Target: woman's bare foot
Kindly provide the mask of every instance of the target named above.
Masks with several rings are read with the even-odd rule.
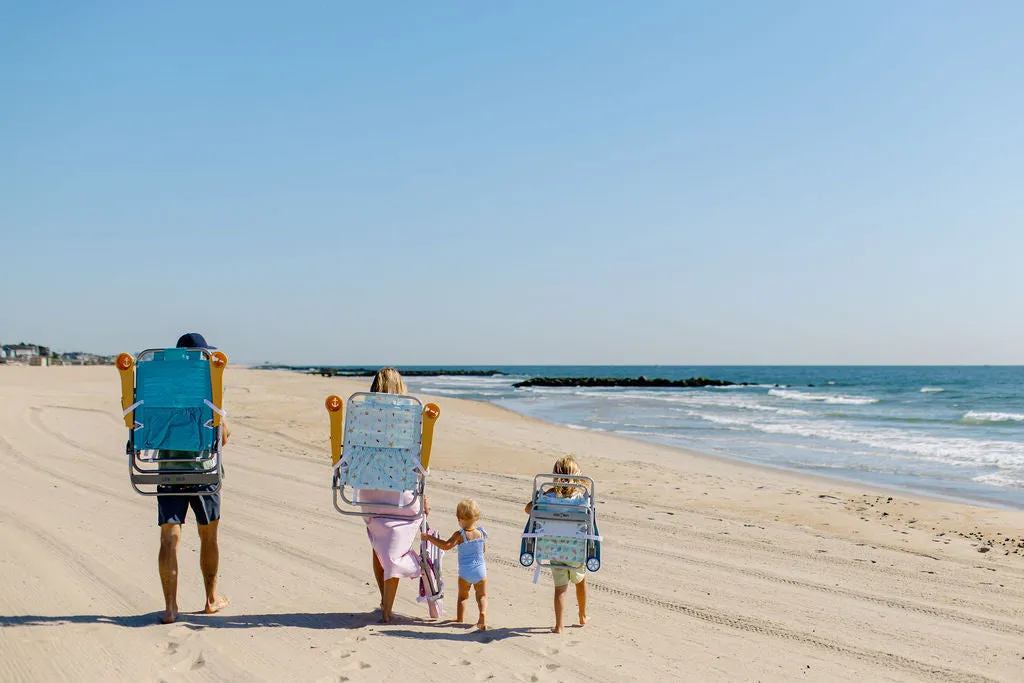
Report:
[[[204,610],[206,614],[213,614],[227,607],[230,603],[229,599],[226,596],[222,595],[217,597],[212,601],[207,601]]]
[[[176,606],[167,608],[164,614],[160,619],[160,623],[165,624],[171,624],[175,622],[177,618],[178,614]]]

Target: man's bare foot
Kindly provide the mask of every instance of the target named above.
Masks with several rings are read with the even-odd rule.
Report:
[[[589,620],[589,616],[587,615],[580,615],[579,618],[579,625],[582,626],[586,625],[586,624]]]
[[[171,624],[175,622],[178,616],[177,607],[168,608],[160,619],[160,624]]]
[[[563,631],[562,627],[557,626],[553,627],[552,627],[551,631],[552,633],[561,634]]]
[[[226,596],[222,595],[213,600],[212,602],[207,602],[204,610],[206,614],[213,614],[227,607],[230,603],[229,599]]]

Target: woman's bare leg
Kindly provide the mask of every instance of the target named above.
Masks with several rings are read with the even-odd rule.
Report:
[[[396,577],[384,580],[383,585],[382,614],[381,623],[388,623],[392,621],[392,611],[395,600],[400,579]]]
[[[375,551],[371,548],[373,569],[380,596],[380,602],[382,611],[383,611],[384,599],[384,571],[379,559]]]

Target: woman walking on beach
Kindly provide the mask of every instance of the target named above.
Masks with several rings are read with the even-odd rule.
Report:
[[[373,571],[380,594],[381,623],[389,623],[392,619],[392,612],[400,579],[404,578],[415,579],[420,577],[421,570],[417,554],[411,549],[414,541],[418,540],[423,516],[429,513],[429,506],[425,495],[423,501],[423,513],[412,511],[413,491],[403,491],[397,501],[375,500],[371,503],[385,503],[410,505],[408,516],[398,517],[393,516],[367,517],[365,521],[372,548]],[[400,374],[395,368],[387,367],[378,371],[369,390],[375,393],[406,394],[406,387]]]

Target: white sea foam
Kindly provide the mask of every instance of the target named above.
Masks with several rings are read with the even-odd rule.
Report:
[[[690,415],[713,423],[756,430],[765,433],[842,442],[866,446],[881,453],[894,453],[958,467],[981,466],[993,466],[1009,468],[1024,468],[1024,443],[994,440],[979,440],[967,438],[930,436],[892,428],[865,429],[834,421],[818,420],[811,422],[767,422],[748,418],[740,414],[728,416],[691,411]]]
[[[1008,487],[1024,487],[1024,468],[1016,468],[1012,470],[1003,470],[974,477],[972,480],[976,482],[997,486]]]
[[[969,411],[961,418],[965,422],[987,423],[998,422],[1015,422],[1024,421],[1024,414],[1013,413],[993,412]]]
[[[793,390],[771,389],[768,393],[779,398],[795,401],[808,402],[820,402],[828,404],[859,405],[866,405],[880,402],[880,399],[867,397],[849,396],[838,394],[818,394]]]
[[[922,387],[920,390],[921,393],[937,393],[946,391],[946,389],[939,387]]]
[[[421,386],[419,388],[423,393],[446,396],[460,397],[469,395],[493,397],[500,397],[505,396],[505,392],[485,389],[453,389],[437,387]]]

